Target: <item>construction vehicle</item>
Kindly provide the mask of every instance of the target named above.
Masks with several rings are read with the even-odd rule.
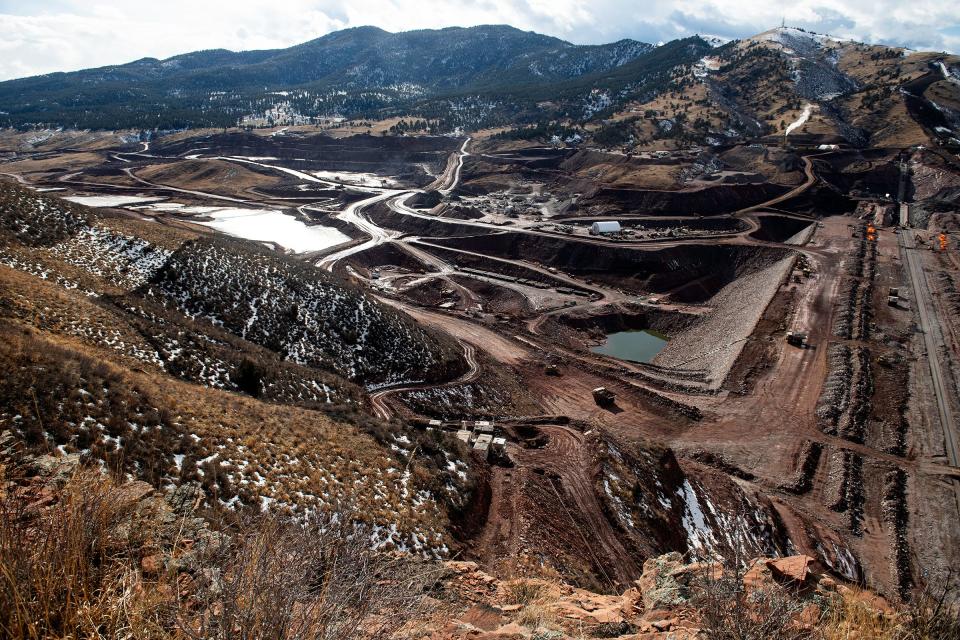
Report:
[[[598,387],[593,390],[592,394],[596,404],[599,406],[612,406],[615,402],[615,394],[604,387]]]
[[[806,332],[789,331],[786,335],[786,340],[788,344],[799,348],[803,348],[806,346],[807,336]]]

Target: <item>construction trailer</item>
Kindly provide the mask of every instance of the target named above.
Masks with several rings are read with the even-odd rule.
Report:
[[[620,233],[622,229],[620,223],[617,221],[596,221],[591,224],[590,231],[590,235],[600,235]]]
[[[614,404],[615,400],[615,394],[604,387],[598,387],[593,390],[592,394],[596,404],[600,406],[610,406]]]
[[[474,430],[476,433],[487,434],[493,434],[495,430],[494,424],[490,421],[476,421],[474,424]]]

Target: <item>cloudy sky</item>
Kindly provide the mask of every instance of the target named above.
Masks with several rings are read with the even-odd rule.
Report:
[[[763,0],[515,0],[270,0],[0,0],[0,79],[121,63],[148,56],[162,58],[199,49],[222,48],[237,50],[286,47],[346,27],[372,24],[391,31],[501,23],[556,36],[581,44],[632,38],[654,43],[697,33],[731,38],[752,35],[782,23],[842,37],[921,49],[960,51],[960,0],[799,0],[786,4]]]

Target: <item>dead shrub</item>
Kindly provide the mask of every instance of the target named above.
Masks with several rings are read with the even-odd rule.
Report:
[[[892,616],[886,615],[872,607],[854,591],[832,595],[826,602],[826,612],[819,624],[816,637],[820,640],[847,640],[851,638],[869,638],[873,640],[896,640],[899,636],[897,622]]]
[[[690,589],[690,605],[697,611],[702,634],[710,640],[799,640],[809,637],[809,631],[805,631],[796,621],[804,606],[793,593],[775,582],[749,589],[744,586],[745,564],[731,561],[723,564],[722,568],[712,569],[700,572],[692,581]]]
[[[921,590],[913,596],[906,609],[897,640],[960,640],[960,590],[957,586],[955,570],[950,570],[945,576],[929,579]]]
[[[425,614],[427,588],[438,576],[438,566],[405,555],[382,553],[371,549],[372,529],[341,513],[314,515],[301,524],[270,517],[247,522],[230,534],[227,544],[211,548],[198,562],[203,569],[195,575],[190,596],[179,601],[180,628],[186,636],[197,639],[272,638],[276,639],[319,638],[333,640],[360,638],[387,638]]]
[[[59,484],[23,474],[26,467],[12,466],[4,453],[0,465],[0,636],[30,640],[80,638],[261,639],[289,640],[302,638],[334,640],[388,638],[427,616],[427,593],[439,577],[440,565],[408,555],[385,553],[372,549],[375,528],[361,523],[350,508],[298,521],[262,515],[245,519],[235,514],[213,523],[215,530],[204,524],[190,506],[170,512],[157,497],[145,499],[139,489],[131,491],[95,469],[81,469]],[[149,578],[140,563],[148,552],[152,557]],[[189,540],[184,539],[183,526],[188,524]]]
[[[129,550],[145,546],[150,532],[130,525],[135,503],[125,498],[113,482],[98,472],[80,470],[63,487],[54,504],[38,512],[38,503],[48,499],[44,492],[30,493],[20,487],[9,490],[0,501],[0,628],[5,636],[28,639],[80,637],[151,637],[158,628],[146,622],[157,619],[155,604],[137,596],[139,581]]]
[[[518,604],[526,606],[537,602],[542,599],[545,594],[546,588],[544,584],[520,579],[515,581],[505,584],[505,595],[506,601],[510,604]]]

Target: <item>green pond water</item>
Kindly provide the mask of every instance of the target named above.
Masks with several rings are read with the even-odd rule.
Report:
[[[639,331],[626,331],[609,334],[605,343],[591,348],[592,352],[609,356],[628,361],[645,363],[651,361],[666,345],[668,341],[666,337],[658,332],[649,330],[641,330]]]

